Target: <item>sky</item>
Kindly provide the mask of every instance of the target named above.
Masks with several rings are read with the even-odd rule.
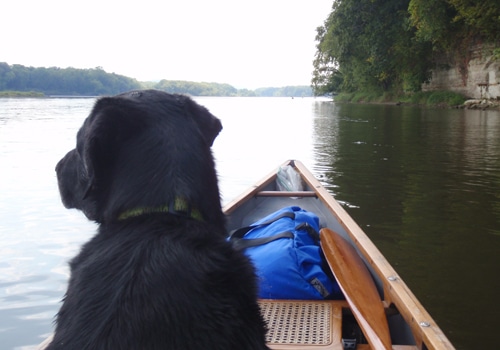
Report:
[[[257,0],[249,1],[227,0],[143,0],[139,1],[95,0],[80,1],[56,0],[15,0],[2,4],[0,15],[0,31],[2,35],[0,46],[0,62],[36,67],[87,68],[102,67],[105,71],[135,78],[140,81],[173,80],[226,83],[238,88],[278,87],[293,85],[309,85],[313,71],[312,63],[316,49],[316,28],[322,25],[330,13],[333,0]]]

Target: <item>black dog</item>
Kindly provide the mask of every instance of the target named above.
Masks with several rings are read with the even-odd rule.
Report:
[[[71,262],[71,276],[63,304],[57,316],[54,338],[47,349],[218,349],[265,349],[265,326],[256,300],[257,290],[253,267],[244,255],[235,251],[227,241],[213,158],[210,148],[222,127],[220,121],[188,97],[147,90],[99,99],[77,135],[77,146],[58,163],[56,168],[61,196],[65,207],[81,209],[88,218],[99,223],[98,232]]]

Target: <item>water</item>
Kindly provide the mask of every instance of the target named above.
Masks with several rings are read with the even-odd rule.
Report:
[[[217,163],[223,202],[227,202],[287,159],[300,159],[338,199],[381,250],[458,349],[495,348],[500,312],[496,294],[500,287],[500,116],[498,111],[435,110],[377,105],[339,105],[319,99],[257,98],[195,98],[223,121],[224,129],[216,140],[213,148]],[[93,104],[93,99],[0,99],[0,316],[0,348],[5,349],[30,349],[52,332],[52,320],[59,307],[68,276],[67,261],[77,253],[80,245],[91,237],[95,229],[78,211],[63,209],[58,196],[54,165],[74,145],[76,132]]]

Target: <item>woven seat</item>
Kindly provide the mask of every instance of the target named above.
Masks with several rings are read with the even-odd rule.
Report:
[[[341,341],[342,331],[342,308],[343,302],[339,301],[308,301],[286,300],[259,300],[261,311],[268,325],[267,341],[268,345],[271,349],[342,349]]]

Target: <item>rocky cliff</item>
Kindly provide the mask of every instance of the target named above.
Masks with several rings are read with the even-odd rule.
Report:
[[[500,99],[500,59],[496,58],[493,52],[493,46],[486,47],[482,45],[477,45],[458,57],[443,56],[436,60],[437,64],[437,68],[433,70],[430,82],[423,84],[422,91],[450,90],[459,93],[471,98],[480,99]]]

